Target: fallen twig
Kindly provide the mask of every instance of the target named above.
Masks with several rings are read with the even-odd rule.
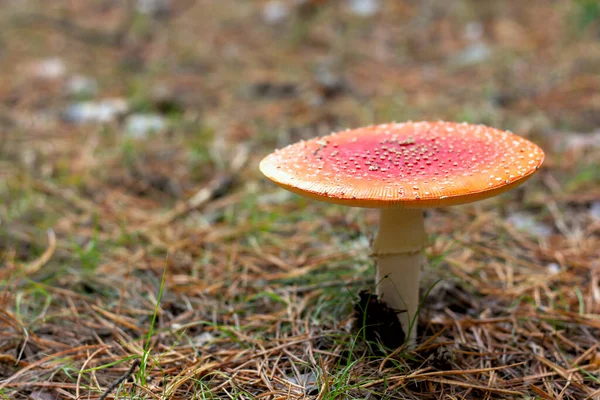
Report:
[[[140,359],[138,358],[136,359],[135,359],[128,371],[119,378],[108,387],[100,397],[99,400],[105,400],[109,394],[113,391],[122,383],[126,380],[133,374],[135,370],[140,364]]]
[[[56,248],[56,236],[53,230],[49,228],[48,232],[48,247],[40,257],[35,261],[27,265],[23,269],[26,275],[30,275],[35,273],[41,269],[50,259],[54,253]]]

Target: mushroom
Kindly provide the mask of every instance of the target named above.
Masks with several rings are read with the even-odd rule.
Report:
[[[379,229],[373,244],[373,254],[376,258],[376,292],[379,298],[395,309],[409,343],[414,343],[416,338],[416,317],[419,306],[419,281],[422,253],[428,242],[424,224],[424,209],[469,203],[495,196],[519,185],[529,178],[542,164],[545,154],[537,145],[512,133],[481,125],[440,121],[436,122],[410,122],[377,125],[339,132],[290,145],[267,156],[260,162],[260,169],[265,176],[287,190],[318,200],[342,205],[380,209]]]

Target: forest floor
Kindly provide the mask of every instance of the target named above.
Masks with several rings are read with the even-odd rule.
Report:
[[[594,0],[559,1],[443,2],[181,0],[171,2],[168,11],[141,9],[160,2],[0,0],[0,399],[472,399],[600,399],[600,47],[600,5]],[[430,210],[426,223],[431,236],[422,285],[426,297],[419,320],[419,346],[389,351],[365,342],[352,313],[361,289],[374,290],[374,264],[368,253],[377,222],[377,211],[340,207],[302,198],[279,189],[260,174],[257,163],[275,148],[336,130],[392,121],[441,119],[483,123],[527,137],[547,151],[544,166],[527,184],[496,198],[469,205]]]

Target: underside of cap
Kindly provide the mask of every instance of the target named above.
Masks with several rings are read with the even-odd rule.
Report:
[[[467,203],[491,197],[518,186],[531,176],[543,163],[544,153],[537,145],[511,133],[481,125],[447,122],[408,122],[399,124],[384,124],[340,132],[291,145],[276,151],[261,161],[260,170],[272,181],[292,192],[322,201],[350,206],[376,208],[427,208]]]

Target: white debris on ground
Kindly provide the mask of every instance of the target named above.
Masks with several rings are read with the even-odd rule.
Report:
[[[561,134],[559,139],[554,141],[554,150],[558,152],[565,151],[578,151],[587,148],[600,148],[600,130],[596,130],[596,131],[588,133],[566,132]]]
[[[45,80],[56,80],[62,78],[65,74],[67,69],[65,64],[63,60],[57,57],[48,58],[36,61],[28,65],[27,70],[32,77]]]
[[[560,268],[559,264],[555,263],[549,263],[547,266],[548,273],[549,273],[552,275],[554,275],[560,272]]]
[[[125,124],[125,132],[129,137],[138,138],[144,138],[153,133],[164,131],[168,125],[165,118],[156,114],[143,114],[133,114],[127,117]]]
[[[490,58],[492,54],[492,51],[488,45],[483,42],[476,42],[471,44],[466,47],[452,58],[452,64],[460,66],[466,66],[478,64]]]
[[[66,91],[69,95],[74,96],[95,96],[98,90],[98,85],[95,79],[93,78],[82,75],[74,75],[67,80],[66,87]]]
[[[127,101],[121,98],[111,98],[97,101],[88,101],[71,104],[63,114],[64,118],[68,121],[81,124],[90,123],[105,123],[113,121],[118,117],[126,113],[129,107]]]
[[[170,0],[137,0],[136,5],[136,10],[140,13],[148,15],[154,15],[162,13],[168,12],[170,8]]]
[[[262,12],[262,17],[265,23],[271,25],[279,24],[285,20],[289,16],[290,12],[289,8],[283,1],[275,0],[271,0],[264,5]]]
[[[596,219],[600,220],[600,201],[595,201],[591,203],[591,205],[589,211],[590,216],[594,219]]]
[[[195,346],[202,346],[213,341],[217,338],[214,336],[209,332],[202,332],[201,334],[196,336],[193,338],[193,342]]]
[[[471,21],[465,25],[463,36],[469,43],[460,51],[451,58],[451,64],[458,66],[466,66],[475,65],[485,61],[490,58],[492,54],[492,50],[488,44],[483,40],[484,36],[484,27],[480,21]]]
[[[477,21],[471,21],[465,25],[464,32],[463,34],[466,39],[472,42],[477,41],[482,39],[484,31],[484,28],[481,22]]]
[[[355,15],[363,17],[369,17],[373,16],[379,12],[381,8],[381,0],[349,0],[347,1],[350,11]]]
[[[309,392],[317,387],[318,377],[315,372],[311,371],[312,372],[303,373],[296,376],[295,374],[287,377],[288,382],[292,383],[294,385],[302,387]]]
[[[553,230],[551,227],[546,224],[536,221],[533,215],[523,212],[516,212],[510,214],[506,219],[506,221],[517,229],[528,233],[536,237],[548,237],[552,234]]]
[[[57,396],[53,393],[45,390],[35,390],[29,394],[28,400],[55,400]]]

